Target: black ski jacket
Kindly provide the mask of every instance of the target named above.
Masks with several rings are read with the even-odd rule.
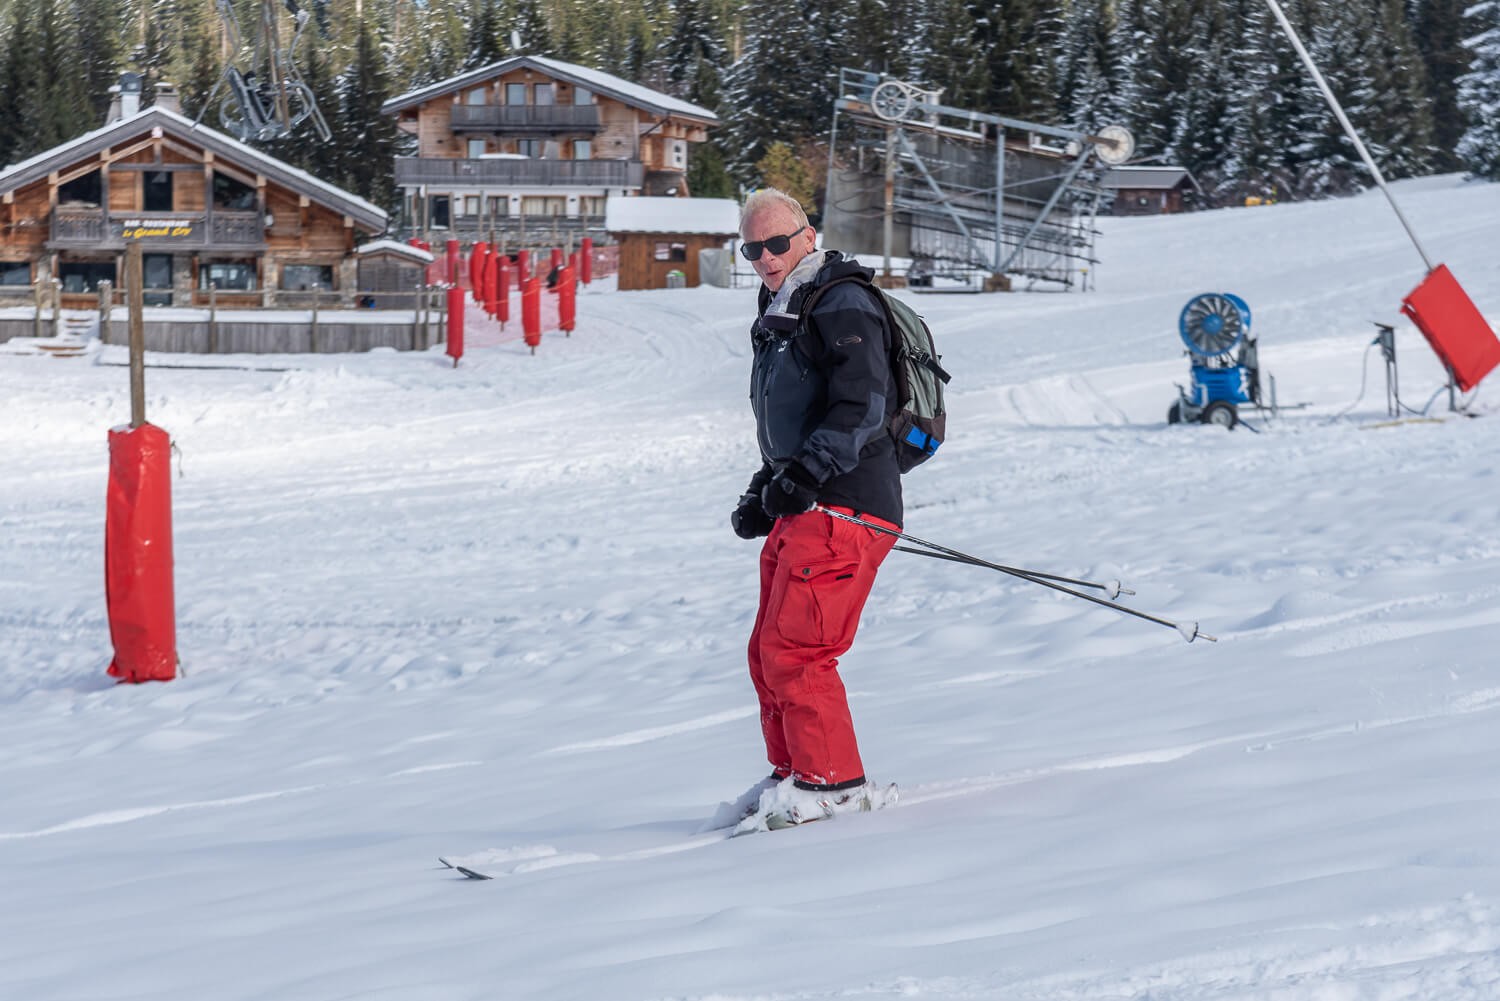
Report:
[[[900,472],[887,426],[897,407],[896,388],[890,365],[891,337],[881,308],[867,289],[845,282],[827,291],[792,332],[777,332],[761,322],[772,297],[768,288],[761,287],[757,317],[751,329],[754,351],[751,396],[761,454],[772,472],[796,461],[820,483],[818,501],[826,505],[847,507],[900,525],[903,518]],[[812,281],[794,293],[791,305],[800,314],[800,304],[813,289],[843,275],[862,274],[868,281],[874,271],[831,250]]]

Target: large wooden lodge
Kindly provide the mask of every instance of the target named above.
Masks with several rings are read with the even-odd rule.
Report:
[[[515,240],[589,231],[602,236],[606,199],[639,195],[688,196],[687,169],[691,146],[704,142],[719,120],[710,110],[600,71],[538,55],[510,57],[393,98],[381,110],[397,116],[399,127],[417,138],[417,156],[395,159],[395,180],[402,193],[403,224],[407,231],[430,238],[498,233]]]
[[[0,293],[28,294],[34,283],[60,282],[64,308],[96,305],[101,282],[120,288],[127,240],[141,243],[147,305],[203,305],[213,296],[223,306],[274,306],[316,289],[333,303],[353,304],[357,289],[355,244],[387,229],[387,213],[370,203],[181,115],[169,90],[150,108],[138,111],[128,104],[105,126],[0,172]]]

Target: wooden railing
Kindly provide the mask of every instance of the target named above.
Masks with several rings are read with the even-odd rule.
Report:
[[[555,135],[575,133],[594,133],[600,130],[599,107],[592,105],[565,105],[543,106],[521,105],[454,105],[452,109],[451,126],[454,131],[478,131],[498,133],[530,133],[540,135]]]
[[[641,162],[624,160],[557,160],[494,158],[476,159],[397,157],[395,161],[395,178],[398,185],[516,186],[520,185],[637,188],[643,184],[645,171]]]

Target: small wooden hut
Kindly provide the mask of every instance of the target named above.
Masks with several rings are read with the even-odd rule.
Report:
[[[620,247],[618,289],[623,290],[661,289],[679,285],[690,287],[700,285],[699,250],[722,248],[739,234],[739,205],[730,199],[662,197],[610,197],[606,204],[606,230]]]

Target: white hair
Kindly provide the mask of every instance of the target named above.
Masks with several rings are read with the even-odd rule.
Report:
[[[745,224],[754,217],[769,209],[779,206],[789,212],[795,222],[799,223],[801,228],[806,228],[809,224],[806,214],[800,202],[785,192],[772,187],[763,187],[752,192],[744,203],[740,216],[740,229],[743,234]]]

